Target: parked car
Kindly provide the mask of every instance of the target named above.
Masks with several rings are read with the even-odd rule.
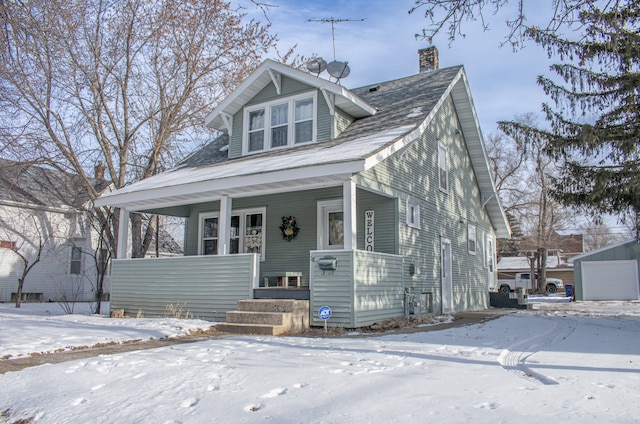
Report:
[[[531,273],[525,272],[516,273],[516,274],[514,279],[499,279],[497,286],[499,292],[508,293],[522,287],[528,290],[535,290],[537,287],[537,277],[532,285]],[[555,293],[564,290],[563,280],[556,278],[552,278],[546,277],[546,293]]]

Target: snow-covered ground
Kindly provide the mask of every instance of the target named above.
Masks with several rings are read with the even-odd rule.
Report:
[[[99,356],[52,365],[45,365],[0,375],[0,423],[30,419],[38,423],[417,423],[539,423],[549,421],[567,423],[636,423],[640,414],[640,302],[535,303],[534,311],[521,311],[481,324],[436,331],[352,338],[280,337],[228,337],[155,349]],[[118,320],[88,315],[59,316],[52,305],[25,304],[18,312],[9,305],[0,305],[0,355],[22,356],[32,352],[53,351],[79,345],[183,335],[188,328],[206,328],[212,323],[169,319]]]

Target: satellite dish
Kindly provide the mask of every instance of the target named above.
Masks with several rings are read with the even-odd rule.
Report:
[[[327,64],[327,70],[330,75],[339,80],[339,79],[347,77],[350,73],[350,69],[347,62],[337,61],[335,60]]]
[[[327,62],[321,57],[316,57],[318,58],[313,58],[306,64],[307,68],[310,72],[318,74],[318,75],[327,69]]]

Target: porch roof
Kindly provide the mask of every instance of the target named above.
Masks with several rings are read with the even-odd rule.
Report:
[[[340,185],[354,174],[367,169],[366,157],[372,152],[407,134],[414,126],[402,126],[341,144],[325,143],[316,145],[311,149],[291,149],[276,155],[263,155],[241,158],[203,166],[192,166],[182,165],[102,196],[94,202],[96,206],[110,205],[124,208],[130,211],[144,211],[216,200],[225,195],[235,198]]]

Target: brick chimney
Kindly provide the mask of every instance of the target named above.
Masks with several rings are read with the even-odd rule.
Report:
[[[106,167],[101,161],[99,161],[94,168],[95,174],[95,179],[98,180],[104,180],[104,175]]]
[[[427,48],[418,50],[419,58],[419,72],[421,73],[433,71],[439,69],[439,62],[438,51],[435,45]]]

